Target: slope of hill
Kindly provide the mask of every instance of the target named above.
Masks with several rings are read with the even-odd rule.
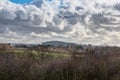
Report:
[[[51,45],[49,46],[60,47],[58,46],[62,47],[73,46],[77,46],[79,44],[67,42],[57,41],[46,41],[48,42],[43,42],[42,45],[46,46]]]

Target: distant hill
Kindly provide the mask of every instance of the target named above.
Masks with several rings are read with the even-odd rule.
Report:
[[[48,42],[44,42],[41,44],[45,46],[49,46],[60,47],[58,46],[62,47],[73,46],[77,46],[79,44],[67,42],[57,41],[46,41]]]

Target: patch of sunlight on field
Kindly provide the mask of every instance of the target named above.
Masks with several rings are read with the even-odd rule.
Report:
[[[42,54],[51,56],[55,58],[62,57],[70,57],[72,55],[64,53],[51,52],[42,52],[33,50],[31,53],[35,54],[33,55],[36,55],[40,54],[38,55]]]
[[[70,57],[71,55],[70,54],[60,53],[46,53],[49,54],[54,57],[56,58],[59,57]]]

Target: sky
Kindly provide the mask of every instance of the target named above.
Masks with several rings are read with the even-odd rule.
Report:
[[[31,0],[33,1],[27,0],[0,0],[0,42],[3,43],[40,43],[46,41],[58,40],[59,41],[72,42],[85,44],[102,45],[120,46],[120,1],[118,0],[67,0]]]
[[[32,0],[9,0],[11,1],[18,4],[25,4],[28,3],[26,4],[31,3]]]

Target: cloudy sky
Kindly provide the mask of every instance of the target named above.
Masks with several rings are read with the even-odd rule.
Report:
[[[40,43],[44,41],[56,40],[72,42],[89,44],[100,45],[107,44],[111,45],[120,46],[120,0],[0,0],[0,42],[25,43]]]

